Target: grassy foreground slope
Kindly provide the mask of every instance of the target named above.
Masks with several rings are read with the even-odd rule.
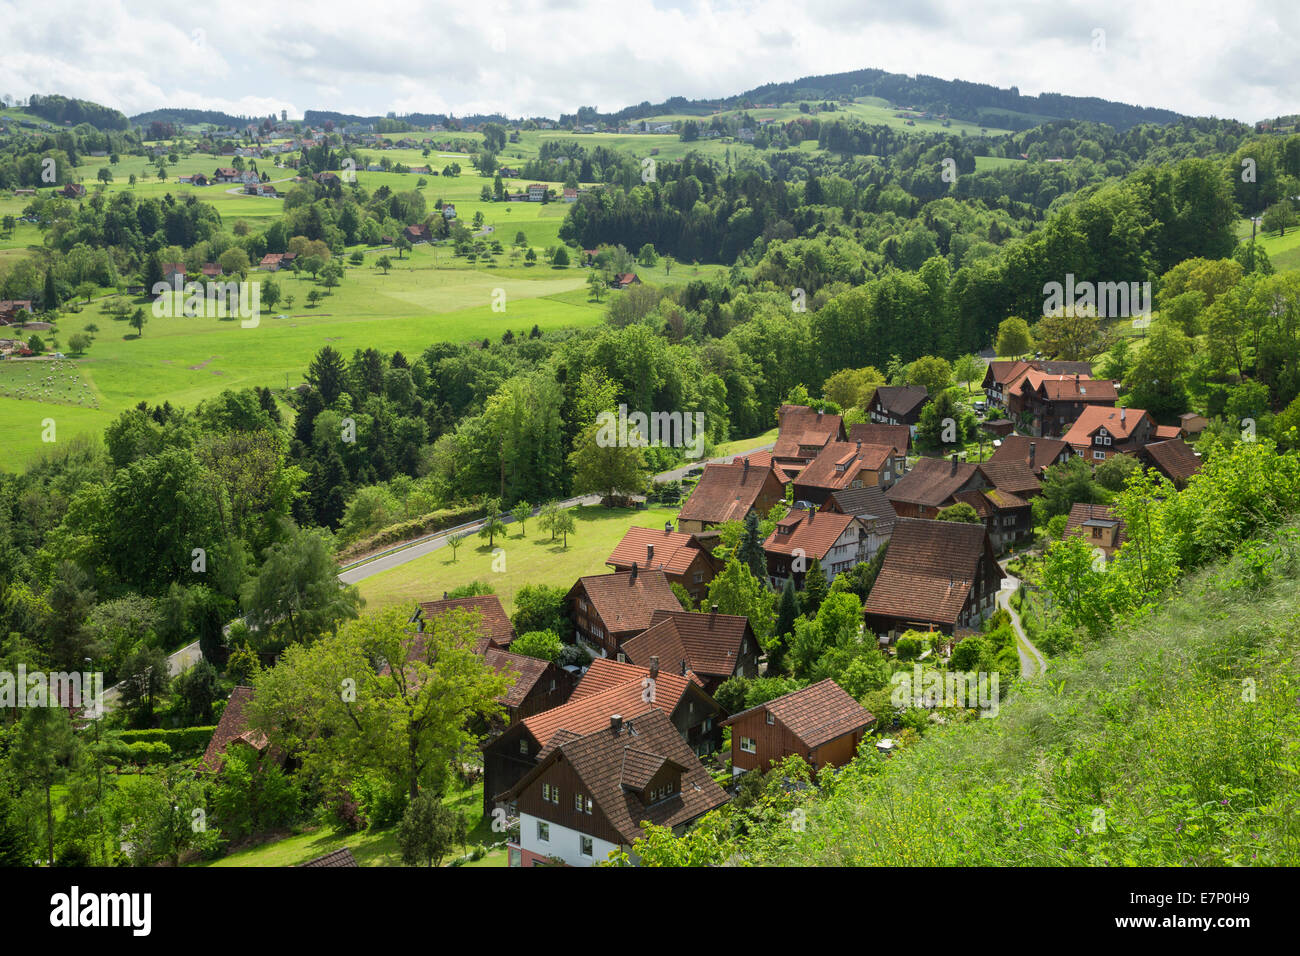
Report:
[[[1019,685],[994,720],[979,720],[928,733],[917,747],[888,759],[867,755],[806,806],[806,829],[774,827],[741,850],[746,861],[768,865],[1295,865],[1300,858],[1300,683],[1297,660],[1300,638],[1300,527],[1291,524],[1268,543],[1188,577],[1164,607],[1057,665],[1044,679]]]

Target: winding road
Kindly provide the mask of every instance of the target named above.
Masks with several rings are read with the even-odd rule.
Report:
[[[1008,611],[1017,641],[1017,649],[1021,664],[1021,676],[1028,678],[1046,672],[1046,660],[1042,654],[1029,640],[1024,630],[1020,616],[1011,602],[1011,598],[1019,587],[1021,582],[1006,570],[1006,560],[1000,562],[1003,575],[1003,585],[996,597],[997,606]]]

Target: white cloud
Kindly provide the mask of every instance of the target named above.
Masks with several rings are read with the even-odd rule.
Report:
[[[92,99],[132,113],[167,105],[251,113],[313,108],[365,113],[404,111],[554,115],[588,104],[610,111],[645,100],[726,96],[769,82],[870,67],[1012,86],[1026,93],[1050,91],[1250,120],[1300,109],[1300,77],[1293,72],[1299,14],[1287,0],[1238,3],[1156,0],[1138,5],[1112,0],[1044,4],[1001,0],[913,0],[907,3],[864,3],[859,0],[713,0],[637,0],[538,0],[435,3],[282,0],[271,17],[242,0],[209,0],[202,4],[107,0],[89,6],[69,0],[0,0],[0,36],[7,37],[0,65],[0,91],[15,95],[56,92]],[[1094,30],[1105,30],[1105,54],[1093,51]]]

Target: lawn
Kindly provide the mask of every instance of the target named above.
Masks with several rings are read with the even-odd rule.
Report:
[[[757,436],[725,442],[714,447],[714,457],[721,457],[739,454],[775,441],[779,430],[775,427]]]
[[[517,525],[508,525],[508,536],[498,536],[495,544],[503,553],[495,556],[486,542],[472,536],[460,546],[455,562],[449,546],[363,580],[358,585],[369,609],[428,600],[477,579],[493,586],[508,614],[512,612],[514,594],[525,583],[570,587],[578,576],[609,573],[605,561],[630,526],[662,528],[665,522],[676,519],[677,508],[611,509],[598,506],[585,506],[574,509],[577,526],[565,549],[562,540],[551,541],[548,533],[539,530],[533,518],[526,526],[526,537],[521,537]]]
[[[348,832],[334,828],[322,827],[308,832],[289,836],[240,851],[204,865],[219,867],[292,867],[343,848],[350,850],[360,866],[403,866],[396,839],[396,827],[375,831]],[[482,859],[462,864],[477,867],[507,866],[507,855],[504,847],[495,847],[505,836],[492,831],[489,821],[482,814],[482,782],[470,786],[454,790],[445,801],[448,806],[460,811],[471,825],[468,844],[469,849],[479,846],[493,847]],[[453,855],[459,857],[462,851],[457,846]]]

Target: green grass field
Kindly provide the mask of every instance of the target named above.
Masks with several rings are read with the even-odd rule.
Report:
[[[581,575],[609,573],[605,561],[630,526],[662,528],[666,520],[675,520],[678,508],[611,509],[595,506],[574,508],[578,530],[569,536],[567,549],[561,540],[551,541],[548,533],[539,530],[534,519],[526,525],[526,537],[520,537],[517,525],[509,525],[507,536],[497,536],[496,547],[504,551],[504,570],[493,570],[502,566],[485,541],[473,536],[460,546],[455,562],[449,546],[361,581],[358,586],[369,610],[430,599],[474,580],[491,584],[507,612],[512,614],[514,594],[524,584],[544,584],[568,587]]]

